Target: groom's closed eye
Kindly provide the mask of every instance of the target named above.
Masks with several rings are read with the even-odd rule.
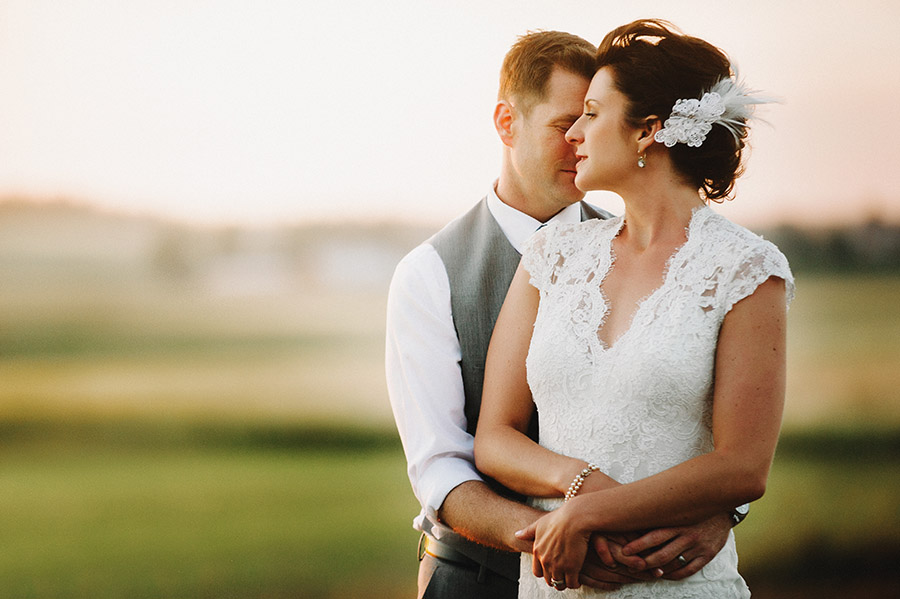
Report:
[[[578,117],[569,117],[564,120],[556,121],[550,124],[551,126],[565,132],[574,124]]]

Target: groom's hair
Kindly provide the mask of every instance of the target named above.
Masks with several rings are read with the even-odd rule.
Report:
[[[557,31],[534,31],[519,37],[506,55],[501,68],[498,100],[515,101],[521,111],[525,113],[545,99],[547,84],[556,66],[590,80],[596,71],[596,47],[589,42],[575,35]]]

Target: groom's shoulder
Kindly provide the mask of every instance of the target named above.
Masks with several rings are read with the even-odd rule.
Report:
[[[445,225],[406,254],[400,261],[393,276],[397,278],[421,276],[425,273],[432,273],[437,270],[444,271],[444,257],[455,249],[461,250],[466,246],[466,239],[471,233],[474,224],[481,215],[480,211],[486,207],[486,200],[482,199],[471,208]]]
[[[581,204],[583,220],[600,219],[606,219],[613,218],[615,215],[601,208],[600,208],[583,200],[579,203]]]
[[[428,239],[424,242],[438,249],[444,246],[452,244],[454,245],[459,244],[462,239],[470,235],[476,223],[486,215],[490,215],[490,211],[487,208],[487,198],[483,198],[464,213],[458,216],[448,223]]]

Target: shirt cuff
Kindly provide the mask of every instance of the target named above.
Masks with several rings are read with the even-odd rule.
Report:
[[[472,463],[462,458],[445,458],[435,462],[423,473],[419,480],[420,497],[423,503],[423,512],[434,524],[438,523],[437,514],[446,497],[451,491],[462,483],[474,480],[483,482],[483,478]]]

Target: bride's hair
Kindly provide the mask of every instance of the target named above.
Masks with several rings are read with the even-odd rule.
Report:
[[[700,98],[722,79],[733,75],[729,58],[723,51],[703,40],[683,34],[669,22],[655,19],[635,20],[608,33],[598,47],[597,69],[609,66],[615,87],[627,97],[626,117],[632,125],[639,126],[647,116],[656,115],[663,122],[669,117],[676,102],[682,99]],[[695,185],[709,200],[722,201],[732,193],[735,180],[742,172],[741,157],[747,135],[746,121],[742,119],[732,131],[720,126],[713,126],[699,148],[678,143],[668,149],[673,165],[691,185]]]

